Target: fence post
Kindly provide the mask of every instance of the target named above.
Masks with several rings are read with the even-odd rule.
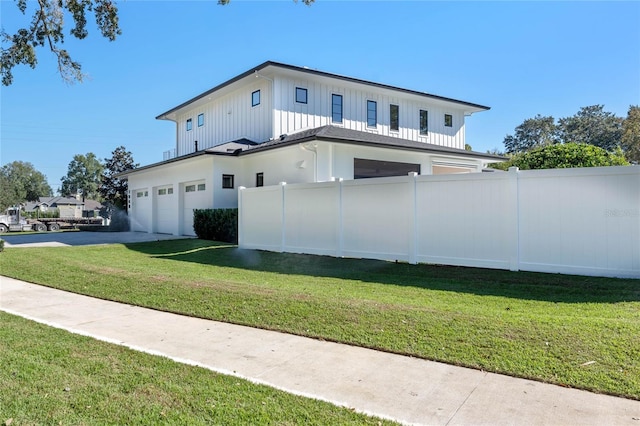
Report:
[[[518,181],[519,167],[511,167],[508,169],[509,179],[509,204],[510,208],[507,214],[509,222],[510,233],[509,264],[510,271],[518,271],[520,261],[519,250],[520,246],[519,241],[520,220],[519,213],[519,192]]]
[[[286,182],[280,182],[281,194],[281,234],[281,241],[280,252],[284,252],[286,244],[286,215],[285,211],[286,207],[286,201],[285,192]]]
[[[244,223],[242,218],[243,214],[242,203],[243,197],[243,193],[246,188],[247,187],[241,186],[238,189],[238,230],[237,228],[238,236],[237,234],[238,240],[238,247],[241,249],[244,243],[243,234],[244,236],[243,227],[243,223]]]
[[[332,177],[331,180],[336,182],[337,194],[338,201],[337,206],[337,220],[336,239],[337,243],[336,252],[336,257],[343,257],[344,242],[343,227],[343,198],[342,200],[343,192],[343,178],[338,178]]]
[[[409,242],[408,247],[409,251],[408,256],[408,262],[411,264],[417,264],[417,211],[416,188],[417,184],[416,181],[418,173],[414,172],[410,172],[408,175],[409,191],[409,216],[410,214],[409,223]]]

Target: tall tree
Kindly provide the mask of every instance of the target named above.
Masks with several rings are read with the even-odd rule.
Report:
[[[0,209],[3,210],[10,206],[18,204],[27,201],[37,201],[39,197],[52,196],[52,190],[45,175],[35,169],[30,162],[15,161],[5,165],[0,168]]]
[[[600,147],[608,151],[612,151],[616,148],[620,146],[622,135],[622,125],[623,119],[610,112],[606,112],[601,104],[592,106],[582,107],[576,115],[565,118],[561,118],[558,122],[558,134],[561,141],[565,143],[571,142],[584,143]]]
[[[111,41],[115,40],[121,33],[118,22],[118,10],[113,0],[38,0],[32,3],[25,0],[16,0],[17,6],[23,15],[32,14],[30,24],[26,27],[20,28],[13,34],[8,34],[3,29],[1,33],[2,45],[0,58],[1,62],[2,85],[8,86],[13,83],[12,69],[17,65],[22,64],[35,68],[37,64],[36,48],[47,47],[57,58],[59,72],[64,80],[70,83],[83,80],[81,64],[73,60],[67,50],[61,47],[65,40],[65,16],[71,16],[74,24],[69,33],[78,39],[84,39],[88,36],[87,23],[87,14],[93,14],[97,27],[103,36]]]
[[[629,109],[627,116],[622,125],[623,132],[622,133],[621,145],[627,159],[631,162],[638,164],[640,164],[640,106],[635,106],[631,105]]]
[[[117,174],[137,168],[140,165],[134,162],[131,152],[127,151],[123,145],[115,149],[112,153],[112,157],[105,159],[103,173],[101,177],[101,183],[98,190],[103,199],[109,206],[109,210],[116,209],[127,211],[127,201],[128,181],[116,177]]]
[[[61,178],[62,185],[60,192],[62,196],[75,196],[81,193],[83,202],[87,198],[95,198],[99,197],[98,188],[100,184],[103,167],[101,163],[93,153],[89,153],[85,156],[80,154],[74,156],[73,160],[69,163],[67,175]]]
[[[515,128],[515,134],[506,136],[503,142],[507,153],[517,153],[527,151],[531,149],[552,144],[557,142],[557,131],[555,123],[555,119],[551,116],[542,116],[538,114],[533,118],[527,119],[521,124]]]

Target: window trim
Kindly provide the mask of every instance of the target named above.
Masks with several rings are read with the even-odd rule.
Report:
[[[222,177],[222,188],[225,189],[234,189],[234,175],[232,174],[223,174]],[[230,185],[228,184],[230,181]]]
[[[343,95],[339,94],[332,93],[332,103],[331,112],[332,118],[331,116],[332,123],[343,123]],[[335,118],[336,112],[334,108],[336,107],[336,103],[333,100],[337,98],[341,99],[340,100],[340,106],[339,104],[340,109],[339,114],[340,120],[338,121],[333,119]]]
[[[389,125],[390,131],[397,132],[399,132],[399,123],[400,119],[399,114],[399,105],[395,104],[390,104],[389,113]],[[394,128],[393,112],[392,112],[395,106],[396,111],[395,126]]]
[[[453,115],[451,114],[445,113],[444,116],[444,126],[447,127],[453,127]],[[449,124],[447,124],[447,121],[449,121]],[[450,120],[447,120],[448,119]]]
[[[204,113],[199,113],[197,117],[197,125],[198,127],[202,127],[204,124]]]
[[[296,87],[295,90],[295,102],[298,103],[304,104],[308,104],[308,89],[306,88],[300,87]],[[304,93],[304,100],[299,99],[299,94],[301,94]]]
[[[418,128],[420,137],[421,136],[428,136],[429,132],[428,125],[428,110],[419,109],[419,124]],[[423,132],[422,122],[422,118],[424,112],[425,118],[425,128]]]
[[[191,131],[192,129],[192,118],[190,118],[186,120],[186,131]]]
[[[367,127],[372,128],[377,128],[378,121],[377,116],[377,101],[371,100],[367,100],[366,107],[366,117]],[[375,122],[374,124],[370,124],[370,117],[368,112],[373,111],[374,116],[373,118]],[[370,105],[374,106],[373,110],[370,110]]]
[[[251,100],[252,106],[253,107],[259,106],[261,102],[261,93],[260,89],[257,90],[252,92],[251,96]],[[256,100],[256,94],[257,96],[257,103]]]

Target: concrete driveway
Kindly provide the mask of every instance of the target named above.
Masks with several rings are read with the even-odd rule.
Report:
[[[139,232],[94,232],[78,231],[76,232],[54,232],[22,235],[18,233],[12,233],[0,234],[0,238],[5,240],[5,248],[51,247],[64,246],[74,246],[108,244],[145,242],[165,240],[191,238],[184,236],[178,236],[163,234],[154,234]]]

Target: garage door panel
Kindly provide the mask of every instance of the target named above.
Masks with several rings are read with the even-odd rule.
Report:
[[[176,198],[172,193],[167,195],[165,190],[164,193],[159,191],[156,207],[156,218],[157,224],[156,228],[158,233],[162,233],[171,234],[175,232],[176,218],[174,212],[178,210],[176,208],[175,210]]]
[[[149,226],[151,210],[151,203],[148,189],[138,189],[132,192],[132,207],[133,213],[130,218],[131,227],[132,231],[149,232]]]
[[[204,181],[201,181],[185,184],[183,189],[184,193],[183,215],[183,234],[186,235],[195,236],[195,232],[193,228],[193,209],[203,209],[210,208],[206,185],[205,185]]]

